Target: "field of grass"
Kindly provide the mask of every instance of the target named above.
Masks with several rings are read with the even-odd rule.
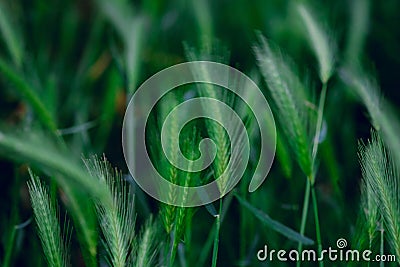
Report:
[[[344,0],[332,1],[259,0],[135,1],[1,0],[0,5],[0,262],[4,267],[15,266],[188,266],[400,266],[400,92],[398,86],[400,55],[399,1]],[[138,137],[134,133],[141,121],[124,117],[129,101],[139,86],[157,72],[179,63],[205,60],[226,64],[243,72],[258,85],[268,102],[274,117],[274,123],[267,115],[257,122],[255,118],[258,107],[247,107],[237,95],[216,86],[189,84],[176,88],[157,102],[146,123],[146,146],[155,169],[168,181],[183,186],[203,186],[219,177],[218,190],[225,195],[217,201],[198,207],[173,206],[156,200],[144,192],[128,172],[128,165],[142,164],[142,159],[133,153]],[[181,113],[169,116],[175,107],[191,98],[213,97],[227,104],[238,114],[243,123],[246,137],[239,132],[240,125],[223,116],[219,106],[203,105],[217,120],[201,118],[190,122],[180,129]],[[260,161],[262,137],[260,128],[272,129],[276,126],[276,150],[274,162],[266,179],[256,191],[248,192],[250,181]],[[315,251],[317,255],[330,248],[371,252],[370,261],[333,260],[327,256],[321,261],[292,261],[289,251]],[[194,160],[201,158],[202,139],[211,139],[215,145],[215,156],[208,168],[192,172]],[[250,153],[242,176],[235,168],[226,172],[231,160],[238,169],[246,151]],[[180,152],[186,157],[186,172],[172,163],[182,160]],[[192,74],[199,79],[210,75],[205,69]],[[241,179],[232,191],[225,192],[233,179]],[[163,193],[173,202],[178,195],[171,190]],[[288,261],[278,259],[278,250],[285,250]],[[122,144],[123,123],[128,135],[124,149]],[[386,256],[387,261],[372,261],[376,255]],[[237,130],[231,136],[224,123]],[[171,123],[164,130],[163,123],[168,117]],[[160,141],[166,137],[166,146]]]

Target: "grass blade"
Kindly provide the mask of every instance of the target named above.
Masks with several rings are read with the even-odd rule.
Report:
[[[2,34],[3,39],[6,45],[13,60],[15,65],[19,67],[21,65],[23,56],[23,43],[21,39],[21,36],[11,20],[9,16],[11,13],[6,6],[5,2],[0,2],[0,30]]]
[[[130,6],[126,3],[114,1],[114,2],[98,0],[98,5],[105,16],[112,24],[118,32],[124,43],[125,49],[125,56],[124,54],[126,71],[128,82],[127,86],[128,94],[131,95],[134,91],[137,85],[140,61],[140,53],[143,47],[144,35],[144,23],[145,21],[143,15],[135,14]]]
[[[34,89],[30,86],[28,81],[24,80],[22,74],[18,72],[4,60],[0,58],[0,73],[10,81],[14,86],[14,87],[31,106],[36,113],[41,123],[54,133],[56,133],[57,127],[54,119],[46,108],[46,107],[39,97]]]
[[[345,59],[347,64],[351,64],[360,60],[362,55],[368,31],[369,31],[369,19],[370,7],[371,5],[370,0],[355,0],[351,2],[350,19],[350,23],[349,30],[347,33],[347,37],[345,53]]]
[[[0,131],[0,154],[8,158],[15,159],[37,165],[42,168],[42,170],[56,174],[54,177],[59,183],[71,185],[72,187],[79,186],[93,197],[106,201],[105,187],[95,179],[91,177],[79,161],[74,160],[70,152],[58,147],[56,144],[49,141],[49,137],[33,132],[4,132]]]
[[[212,260],[212,267],[216,267],[217,265],[218,248],[219,244],[220,227],[221,223],[221,214],[217,214],[219,215],[216,215],[215,225],[216,227],[214,239],[213,253]],[[222,205],[222,201],[220,204]]]
[[[44,172],[52,174],[51,177],[55,179],[66,195],[65,203],[69,211],[74,222],[84,256],[87,261],[88,266],[96,266],[95,260],[97,252],[97,231],[95,231],[96,223],[92,208],[93,204],[86,194],[93,196],[91,197],[105,200],[104,187],[96,180],[92,179],[88,173],[79,162],[74,160],[69,153],[50,142],[48,137],[36,133],[8,132],[0,132],[0,154],[5,157],[29,163],[41,168]]]
[[[253,206],[248,202],[241,197],[237,195],[235,195],[241,205],[251,212],[251,213],[263,223],[275,231],[294,241],[299,242],[305,245],[311,245],[315,242],[309,238],[302,235],[288,227],[284,225],[279,222],[274,220],[265,213],[258,209]]]
[[[63,190],[68,198],[65,203],[72,218],[75,228],[82,253],[86,266],[90,267],[94,267],[98,266],[97,259],[98,248],[98,244],[97,219],[95,213],[94,206],[92,200],[88,198],[86,194],[84,194],[65,184],[60,184]]]

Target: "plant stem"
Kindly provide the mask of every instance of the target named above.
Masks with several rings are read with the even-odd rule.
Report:
[[[12,201],[10,219],[10,228],[11,228],[7,237],[4,256],[3,262],[2,266],[7,267],[12,266],[12,259],[14,252],[14,248],[17,231],[16,226],[17,221],[19,220],[18,197],[19,196],[18,192],[20,185],[20,175],[16,166],[14,166],[15,177],[14,180],[12,187]]]
[[[320,229],[319,219],[317,202],[316,193],[314,185],[312,185],[311,188],[312,199],[313,204],[314,218],[315,222],[316,234],[318,250],[318,258],[321,254],[322,248],[322,242],[321,238]],[[319,266],[322,267],[324,266],[323,261],[319,261]]]
[[[370,235],[369,238],[369,246],[368,248],[371,252],[372,250],[372,241],[373,241]],[[367,266],[368,267],[370,267],[370,261],[368,261]]]
[[[16,232],[16,231],[14,224],[9,234],[9,238],[8,236],[6,250],[3,263],[3,267],[7,267],[11,266],[11,260],[13,252],[15,240]]]
[[[216,229],[214,241],[213,255],[212,260],[212,267],[216,267],[217,261],[218,252],[219,238],[220,227],[222,211],[222,197],[220,200],[219,214],[217,215],[216,216]]]
[[[215,234],[215,228],[212,228],[205,243],[204,244],[198,259],[198,266],[204,266],[209,253],[211,251],[211,247],[213,244],[213,237]]]
[[[323,116],[326,96],[327,88],[327,82],[323,82],[319,103],[318,110],[318,115],[315,136],[313,145],[312,156],[312,169],[313,173],[311,181],[311,190],[313,206],[314,216],[316,235],[317,241],[318,253],[320,256],[322,249],[322,242],[321,238],[319,218],[318,211],[317,199],[314,184],[315,186],[315,162],[318,150],[319,144],[320,135],[323,121]],[[324,267],[323,261],[320,261],[319,264],[320,267]]]
[[[303,207],[301,223],[300,229],[300,233],[303,237],[304,236],[306,223],[309,205],[310,192],[311,184],[311,178],[308,178],[306,183],[306,187],[304,196]],[[298,252],[300,253],[302,250],[302,244],[303,243],[299,242],[298,247]],[[301,265],[301,261],[297,261],[296,266],[298,267]]]
[[[176,249],[176,227],[171,233],[170,238],[171,236],[171,248],[169,253],[170,253],[168,266],[171,267],[172,267],[175,259]]]
[[[380,255],[382,256],[384,253],[384,231],[382,223],[384,222],[381,222],[380,225],[380,229],[381,227],[380,232],[381,232],[380,239]],[[384,267],[384,261],[380,261],[380,267]]]
[[[240,259],[246,258],[245,257],[247,245],[247,241],[246,239],[249,235],[247,227],[246,228],[248,221],[249,216],[245,216],[245,212],[247,212],[244,207],[240,204],[240,215],[241,213],[240,220],[240,243],[239,241],[240,247]],[[247,188],[246,186],[245,188],[245,183],[241,183],[240,191],[241,195],[242,196],[246,196]]]
[[[312,154],[312,158],[313,166],[314,168],[314,165],[316,157],[318,151],[318,147],[320,136],[323,119],[323,115],[325,102],[327,89],[327,83],[323,83],[319,101],[318,112],[318,113],[315,136],[313,144]],[[314,176],[313,174],[313,178],[315,178]]]
[[[308,215],[308,210],[310,194],[310,190],[311,188],[313,206],[316,234],[318,250],[320,255],[322,248],[322,244],[320,230],[317,201],[316,194],[314,186],[315,180],[315,169],[314,171],[316,157],[317,155],[322,125],[323,119],[323,115],[326,97],[327,88],[327,84],[325,81],[322,85],[318,108],[318,114],[316,128],[315,136],[313,141],[312,156],[312,174],[308,177],[305,191],[301,223],[300,232],[301,235],[304,235],[305,229],[306,220]],[[301,253],[302,249],[302,245],[300,242],[298,245],[298,252]],[[301,263],[299,260],[296,264],[297,267],[300,267]],[[319,266],[323,267],[323,262],[319,261]]]

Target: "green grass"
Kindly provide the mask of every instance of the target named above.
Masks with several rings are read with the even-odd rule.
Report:
[[[64,267],[69,265],[69,255],[67,252],[67,244],[64,236],[62,235],[59,220],[60,220],[56,207],[52,202],[49,194],[40,182],[39,178],[30,171],[31,180],[28,185],[30,195],[39,237],[41,241],[44,253],[50,266]],[[68,231],[65,228],[64,231]]]
[[[400,252],[400,231],[399,183],[399,177],[397,168],[391,155],[386,148],[380,136],[376,132],[372,131],[372,137],[367,144],[362,143],[360,146],[360,161],[366,190],[364,193],[368,199],[368,208],[366,211],[367,219],[370,230],[368,231],[370,242],[374,239],[373,225],[375,225],[375,232],[380,224],[385,234],[388,242],[398,259]]]
[[[379,3],[366,0],[328,2],[279,0],[246,2],[238,0],[224,1],[89,1],[6,1],[0,3],[0,259],[3,266],[229,266],[398,266],[400,262],[400,198],[399,194],[400,130],[398,81],[399,57],[399,30],[397,26],[399,3],[395,0]],[[175,64],[195,60],[211,60],[235,67],[253,79],[267,99],[273,113],[277,131],[276,157],[268,177],[255,192],[248,192],[251,177],[257,166],[260,154],[260,132],[255,116],[239,97],[210,84],[190,84],[177,88],[163,97],[153,110],[146,125],[146,142],[154,167],[171,183],[188,186],[199,186],[218,178],[218,189],[224,197],[203,207],[187,208],[160,203],[143,192],[130,175],[121,149],[121,132],[125,109],[130,98],[140,84],[160,70]],[[335,248],[338,238],[346,238],[349,248],[396,255],[398,262],[301,262],[259,261],[256,253],[266,245],[271,249],[298,250]],[[227,130],[214,120],[197,119],[185,125],[178,134],[180,114],[174,114],[162,135],[163,123],[173,108],[190,98],[199,96],[219,99],[236,111],[245,126],[245,137],[231,118],[226,118],[217,105],[202,104],[202,108],[212,112],[217,119],[238,130],[229,138]],[[206,169],[194,173],[191,161],[201,157],[199,143],[207,137],[215,143],[215,158]],[[242,179],[232,192],[225,192],[230,182],[238,177],[236,168],[226,171],[230,161],[238,162],[245,157],[246,137],[250,137],[249,159]],[[135,129],[142,121],[127,120],[127,160],[130,165],[141,164],[141,159],[133,156],[137,138]],[[192,74],[203,79],[210,75],[207,69]],[[266,116],[259,123],[271,127],[272,120]],[[176,161],[186,167],[185,172],[170,163]],[[175,200],[177,193],[170,189],[168,197]],[[161,143],[161,137],[165,138],[165,154]],[[179,151],[190,161],[180,159]]]

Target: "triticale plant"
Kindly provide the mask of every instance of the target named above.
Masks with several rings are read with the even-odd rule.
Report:
[[[28,184],[29,192],[39,237],[42,245],[43,251],[49,265],[49,266],[62,267],[70,266],[70,262],[68,248],[68,240],[69,236],[68,231],[68,226],[65,227],[63,235],[61,228],[58,208],[54,201],[50,197],[48,191],[37,176],[30,171],[29,173],[31,178]]]
[[[374,131],[372,131],[372,137],[367,144],[363,143],[360,144],[360,163],[365,184],[371,189],[369,196],[376,206],[379,207],[378,212],[382,217],[387,235],[387,240],[396,255],[399,265],[400,263],[400,190],[399,184],[400,178],[398,171],[398,168],[394,162],[390,152],[386,148],[380,136]]]

